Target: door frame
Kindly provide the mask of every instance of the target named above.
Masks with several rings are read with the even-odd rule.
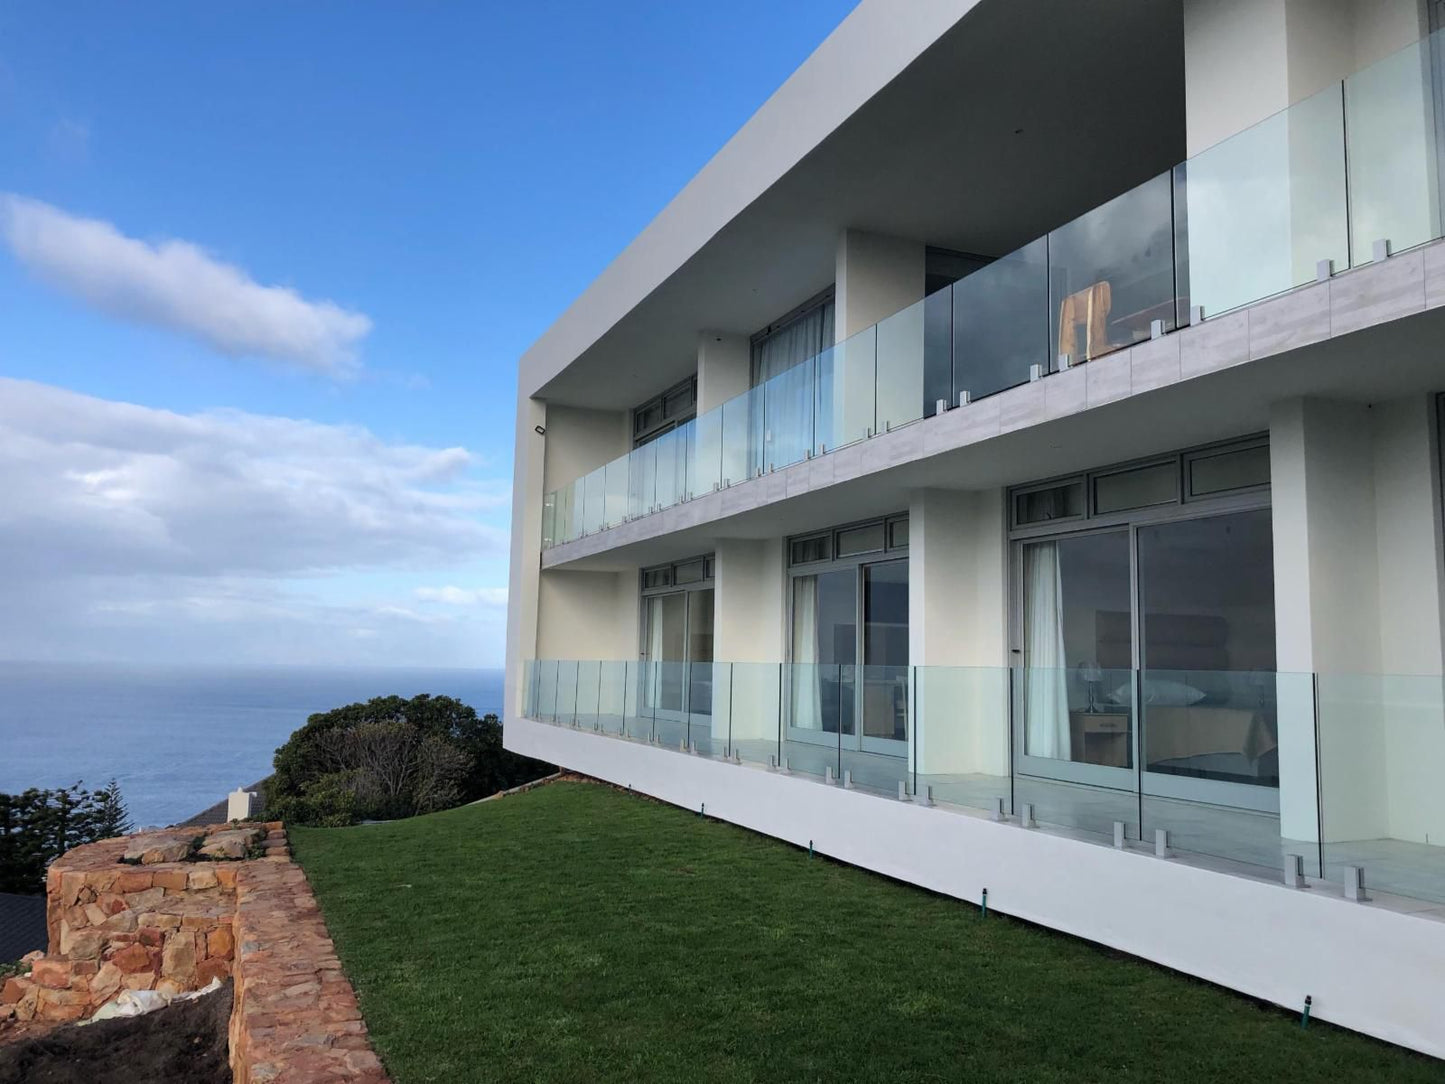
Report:
[[[638,658],[641,665],[637,704],[639,713],[646,707],[650,712],[649,717],[679,722],[696,722],[712,719],[712,696],[711,691],[706,711],[695,711],[692,703],[693,665],[715,665],[715,658],[697,664],[690,658],[695,595],[705,591],[713,591],[715,601],[715,556],[711,553],[639,570]],[[683,642],[685,658],[681,660],[651,660],[648,651],[649,600],[674,596],[683,596]],[[680,709],[662,708],[646,702],[650,694],[651,676],[645,665],[655,661],[661,663],[676,662],[684,668]],[[684,583],[677,583],[677,570],[699,562],[703,565],[703,578]],[[666,571],[665,582],[650,587],[646,585],[649,574],[658,574]],[[714,600],[713,618],[715,635],[716,605]]]
[[[865,597],[865,570],[873,566],[909,562],[907,545],[891,545],[893,524],[906,520],[906,515],[895,515],[829,529],[830,553],[834,553],[838,532],[879,523],[884,530],[884,549],[799,564],[788,563],[785,623],[789,661],[784,684],[786,740],[839,748],[851,752],[864,752],[907,758],[912,737],[911,693],[909,699],[908,737],[903,740],[867,737],[864,723],[864,698],[867,682],[859,679],[867,670],[863,660],[866,646]],[[833,572],[852,572],[854,579],[854,662],[850,664],[807,664],[822,667],[837,666],[841,686],[844,670],[851,670],[853,731],[849,734],[793,726],[792,715],[794,666],[799,665],[791,659],[793,642],[795,582],[800,577],[821,575]],[[798,539],[815,539],[820,532],[809,532]],[[903,668],[912,682],[911,664],[905,664]],[[788,539],[788,557],[794,539]]]

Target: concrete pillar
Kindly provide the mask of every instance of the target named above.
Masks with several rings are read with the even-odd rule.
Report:
[[[1428,25],[1421,0],[1184,0],[1184,27],[1187,144],[1189,157],[1376,62],[1425,35]]]
[[[840,235],[836,260],[835,299],[835,339],[840,343],[923,298],[925,285],[925,245],[919,242],[854,230],[846,230]]]
[[[733,740],[772,741],[778,738],[779,705],[783,692],[779,664],[786,659],[787,578],[782,540],[718,539],[715,551],[715,578],[714,657],[732,663],[726,674],[719,672],[714,687],[714,722],[730,721]]]
[[[699,334],[698,349],[698,367],[697,410],[702,414],[714,409],[730,399],[747,391],[751,385],[751,347],[748,335],[714,331],[705,331]]]
[[[1008,775],[1007,556],[1002,491],[965,492],[926,490],[916,492],[910,501],[909,574],[909,625],[910,663],[916,666],[914,752],[920,776]]]

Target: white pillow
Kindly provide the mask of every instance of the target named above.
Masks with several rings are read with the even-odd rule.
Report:
[[[1182,682],[1169,679],[1145,677],[1143,704],[1155,706],[1190,706],[1206,698],[1208,694]],[[1127,681],[1112,692],[1111,696],[1116,704],[1129,704],[1133,696],[1133,684]]]

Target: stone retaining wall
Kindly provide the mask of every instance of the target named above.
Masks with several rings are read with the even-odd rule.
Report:
[[[29,1031],[85,1018],[125,990],[154,989],[170,993],[200,989],[216,978],[234,977],[234,1004],[230,1025],[231,1065],[236,1084],[386,1084],[387,1077],[370,1045],[354,993],[342,970],[303,871],[291,861],[282,824],[188,828],[100,842],[73,849],[51,865],[47,879],[48,953],[33,960],[30,975],[11,978],[0,987],[0,1041],[7,1028]]]

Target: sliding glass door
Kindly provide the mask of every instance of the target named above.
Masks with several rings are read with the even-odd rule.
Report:
[[[711,556],[644,571],[642,575],[641,623],[641,684],[639,698],[642,713],[653,719],[680,721],[710,717],[712,708],[714,620],[715,603]]]
[[[788,739],[849,750],[906,756],[910,705],[907,517],[850,526],[791,541],[790,648],[787,703]]]
[[[1011,499],[1013,546],[1014,755],[1016,770],[1023,775],[1266,812],[1277,812],[1279,776],[1275,641],[1274,573],[1267,444],[1256,440],[1098,472],[1016,492]]]

